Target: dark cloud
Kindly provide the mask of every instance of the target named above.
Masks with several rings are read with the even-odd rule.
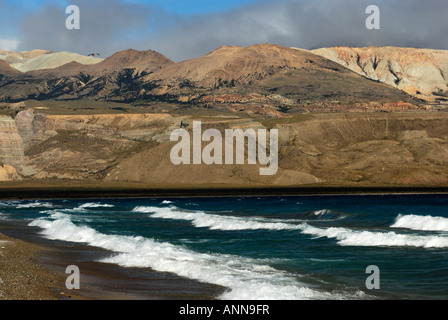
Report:
[[[106,55],[131,47],[137,49],[152,49],[160,52],[177,61],[200,56],[223,45],[240,45],[245,46],[258,43],[271,43],[308,49],[333,46],[406,46],[423,48],[448,49],[448,28],[446,13],[448,9],[448,1],[442,0],[267,0],[226,12],[186,18],[164,11],[159,7],[126,3],[118,0],[79,0],[76,4],[80,6],[82,18],[80,31],[65,30],[66,10],[55,5],[49,5],[29,15],[22,27],[21,49],[47,48],[55,50],[65,50],[83,53],[92,51],[100,51]],[[381,30],[369,30],[365,27],[366,7],[373,4],[378,5],[381,11]]]
[[[287,46],[294,46],[307,49],[334,46],[406,46],[448,49],[448,26],[446,22],[448,9],[448,1],[444,0],[376,0],[290,0],[288,1],[267,1],[230,12],[205,16],[185,23],[179,28],[163,35],[156,43],[160,50],[168,52],[176,59],[198,56],[221,45],[247,45],[267,42]],[[381,19],[381,30],[369,30],[364,26],[368,16],[365,12],[367,7],[372,4],[380,7]]]

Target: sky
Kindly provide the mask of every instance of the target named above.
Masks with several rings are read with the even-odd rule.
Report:
[[[76,52],[81,54],[100,53],[104,58],[118,51],[130,48],[141,50],[151,49],[160,52],[172,60],[177,61],[199,57],[223,45],[233,45],[246,46],[259,43],[269,43],[306,49],[336,46],[395,46],[440,49],[448,49],[448,0],[213,0],[0,0],[0,49],[22,51],[41,49]],[[68,5],[77,5],[80,10],[80,30],[69,30],[64,26],[67,16],[65,10]],[[370,5],[377,5],[380,11],[380,30],[370,30],[366,28],[366,8]]]

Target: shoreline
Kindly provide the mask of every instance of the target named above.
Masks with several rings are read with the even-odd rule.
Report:
[[[46,250],[45,248],[38,245],[7,236],[0,232],[0,300],[61,300],[60,292],[63,290],[59,285],[61,278],[37,262],[37,254]]]
[[[0,183],[0,200],[78,199],[100,199],[162,198],[167,197],[177,198],[182,197],[197,197],[270,196],[322,196],[327,195],[331,196],[344,195],[373,195],[386,194],[390,195],[409,194],[448,194],[448,186],[320,186],[316,185],[283,187],[271,187],[259,186],[255,187],[239,186],[218,186],[214,185],[198,186],[151,186],[129,183],[105,184],[98,184],[90,182],[78,182],[71,185],[58,183],[48,184],[14,183]]]
[[[199,282],[167,273],[159,272],[148,269],[124,268],[117,265],[98,262],[102,258],[114,253],[105,250],[81,244],[49,240],[39,235],[39,230],[21,223],[0,220],[0,300],[215,300],[226,288]],[[370,193],[366,195],[392,194],[400,195],[417,193],[422,194],[448,194],[443,188],[392,188],[396,193],[384,193],[385,189],[374,188],[377,193]],[[70,265],[77,265],[81,271],[81,290],[68,290],[65,286],[65,280],[69,275],[65,273],[65,268]],[[242,194],[228,196],[227,192],[238,190],[250,191],[250,189],[214,189],[205,191],[207,195],[196,194],[197,190],[188,190],[181,197],[191,197],[191,193],[198,197],[229,196],[246,196]],[[82,199],[90,189],[77,188],[78,192],[71,196],[67,196],[66,192],[72,192],[75,188],[67,188],[62,190],[50,189],[62,198],[73,199]],[[122,193],[128,198],[139,197],[149,190],[133,189],[114,189],[118,193]],[[173,197],[174,192],[179,192],[184,190],[169,189],[169,193],[157,195],[153,192],[150,197]],[[31,193],[40,192],[40,197],[35,199],[50,199],[43,189],[28,189]],[[321,196],[350,195],[338,193],[317,194],[307,193],[298,196]],[[85,199],[100,199],[107,188],[98,193],[91,194]],[[280,189],[272,189],[268,196],[277,196],[286,194],[276,194]],[[261,189],[252,189],[252,196],[267,196],[266,194],[256,194]],[[309,192],[322,191],[322,189],[314,188],[312,189],[301,189]],[[356,195],[365,195],[363,190],[357,189]],[[120,198],[114,193],[104,198]],[[296,192],[296,189],[285,189],[289,192]],[[329,188],[327,192],[341,189]],[[297,194],[287,194],[291,196],[297,196]]]
[[[177,276],[173,274],[159,272],[144,268],[125,268],[118,265],[98,262],[101,257],[111,256],[111,252],[101,249],[81,244],[50,240],[39,236],[35,231],[28,227],[6,223],[0,224],[0,301],[31,300],[168,300],[215,300],[225,289],[220,287]],[[81,290],[68,290],[65,285],[65,280],[71,275],[64,273],[69,264],[79,266],[81,279]]]

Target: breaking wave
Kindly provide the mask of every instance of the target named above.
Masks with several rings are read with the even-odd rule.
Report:
[[[101,203],[95,203],[91,202],[93,203],[85,203],[78,206],[74,208],[68,208],[60,209],[64,212],[71,213],[84,212],[84,213],[89,211],[90,209],[105,208],[111,208],[115,207],[114,205]]]
[[[448,231],[448,218],[440,217],[427,216],[409,215],[399,215],[396,219],[395,223],[390,227],[395,228],[403,228],[415,230],[428,231]]]
[[[241,230],[258,230],[262,229],[269,230],[299,230],[301,226],[288,223],[281,222],[270,219],[258,218],[246,218],[231,216],[227,216],[212,214],[208,214],[203,212],[193,211],[182,211],[174,207],[165,208],[140,206],[133,209],[134,212],[151,213],[151,218],[158,218],[178,220],[184,220],[191,221],[194,226],[200,228],[208,228],[212,230],[234,231]]]
[[[150,213],[152,218],[158,218],[191,221],[194,226],[200,228],[208,228],[212,230],[234,231],[241,230],[297,230],[306,235],[312,235],[316,237],[324,237],[337,240],[339,245],[344,246],[389,247],[412,247],[435,248],[444,248],[448,247],[448,237],[441,236],[437,235],[429,236],[406,234],[399,234],[393,231],[377,232],[361,230],[354,230],[340,227],[338,228],[332,227],[328,228],[316,227],[310,225],[299,220],[295,220],[288,222],[282,222],[271,219],[248,217],[240,217],[210,214],[202,212],[190,211],[186,211],[173,207],[166,208],[152,207],[135,207],[134,212]]]
[[[54,213],[48,218],[41,218],[33,220],[29,225],[42,228],[42,234],[49,239],[83,243],[115,252],[115,255],[100,261],[107,263],[117,264],[124,267],[140,267],[151,268],[156,271],[173,273],[185,277],[203,282],[219,285],[229,289],[220,298],[226,300],[261,300],[294,299],[298,300],[313,299],[349,299],[366,297],[364,293],[360,291],[334,294],[310,288],[298,281],[297,276],[284,271],[275,269],[254,259],[231,255],[221,254],[209,254],[192,251],[185,247],[157,241],[150,238],[103,234],[87,226],[78,226],[73,223],[68,215],[63,213]]]
[[[106,208],[110,208],[115,206],[110,204],[96,203],[86,203],[84,204],[83,204],[78,207],[79,209],[94,208],[102,208],[100,207]]]
[[[302,231],[302,233],[315,236],[336,239],[338,244],[344,246],[355,246],[378,247],[411,247],[434,248],[448,248],[448,237],[438,236],[427,236],[403,234],[398,234],[394,232],[378,232],[355,230],[344,228],[319,228],[304,224]]]
[[[33,208],[52,208],[53,206],[53,204],[48,202],[43,202],[35,201],[37,202],[27,203],[20,203],[16,205],[17,210],[18,209]]]

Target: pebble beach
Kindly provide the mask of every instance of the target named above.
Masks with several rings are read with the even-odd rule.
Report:
[[[42,250],[46,250],[45,248],[19,240],[8,237],[0,233],[0,300],[58,300],[60,296],[61,291],[56,289],[63,283],[61,278],[40,266],[36,259],[36,254]]]

